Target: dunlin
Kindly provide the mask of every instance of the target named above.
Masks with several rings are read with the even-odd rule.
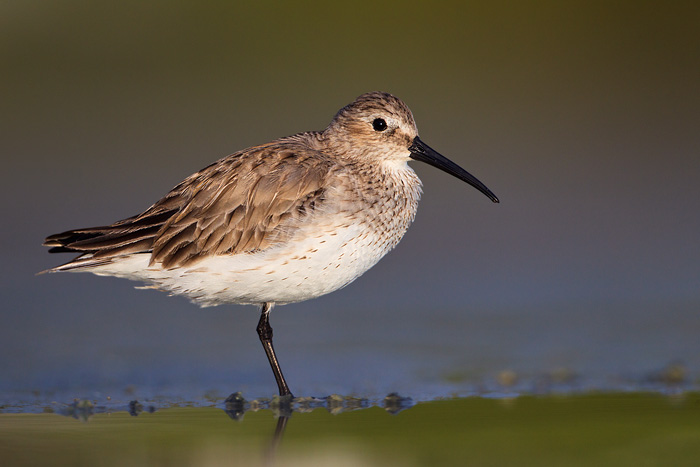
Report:
[[[202,307],[224,304],[252,304],[262,307],[257,330],[276,379],[280,395],[291,394],[274,352],[269,314],[275,304],[286,304],[318,297],[344,287],[373,266],[398,243],[413,220],[421,192],[421,181],[407,163],[412,159],[428,163],[472,185],[496,203],[498,198],[472,175],[421,141],[410,109],[399,99],[388,93],[374,92],[362,95],[339,111],[324,131],[297,134],[237,152],[188,177],[143,213],[105,226],[72,230],[48,237],[44,244],[54,252],[71,252],[80,254],[74,260],[45,272],[76,271],[143,281],[148,287],[187,297]]]

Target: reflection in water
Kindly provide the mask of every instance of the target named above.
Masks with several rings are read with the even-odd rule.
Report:
[[[692,392],[670,397],[660,394],[621,391],[613,393],[596,393],[523,397],[495,400],[485,397],[468,397],[422,403],[420,409],[408,409],[411,413],[392,416],[386,412],[398,398],[394,396],[377,400],[371,410],[360,409],[347,416],[334,417],[322,409],[309,414],[291,413],[274,420],[270,409],[247,416],[243,422],[236,422],[224,413],[224,398],[220,397],[205,408],[177,401],[157,414],[142,413],[137,417],[128,416],[126,409],[146,404],[122,402],[120,413],[113,416],[99,414],[86,424],[73,419],[49,414],[26,416],[4,414],[0,428],[0,445],[4,465],[78,465],[100,463],[128,465],[410,465],[418,463],[436,465],[521,465],[525,458],[536,464],[559,465],[580,464],[583,451],[590,464],[613,464],[696,465],[700,454],[698,450],[697,421],[700,416],[700,395]],[[71,404],[74,415],[92,413],[102,409],[84,400]],[[245,414],[245,408],[257,405],[236,394],[229,400]],[[290,400],[292,409],[299,404]]]
[[[95,405],[91,401],[87,400],[75,400],[72,404],[68,405],[61,413],[63,415],[74,418],[83,422],[87,422],[92,416],[95,412]]]
[[[226,399],[225,404],[225,412],[234,420],[242,420],[246,410],[246,401],[242,396],[242,392],[237,392],[232,394]]]
[[[291,395],[281,396],[274,395],[272,399],[254,400],[249,402],[244,399],[241,392],[237,392],[230,395],[225,401],[225,411],[233,420],[241,421],[247,411],[257,411],[261,409],[269,409],[277,419],[275,430],[267,446],[264,455],[265,465],[273,465],[277,450],[280,444],[289,420],[294,412],[309,412],[317,408],[324,408],[333,414],[367,408],[379,405],[371,402],[367,399],[358,398],[347,396],[331,395],[325,398],[302,397],[294,399]],[[401,396],[396,393],[391,393],[384,398],[381,404],[387,412],[393,415],[414,405],[411,398]]]
[[[264,398],[247,401],[240,391],[232,394],[225,400],[223,409],[230,418],[237,421],[242,421],[246,412],[250,411],[255,412],[266,409],[271,411],[276,418],[291,417],[294,412],[301,413],[310,412],[318,408],[322,408],[335,415],[346,412],[380,406],[384,408],[389,414],[396,414],[413,406],[415,402],[409,397],[403,397],[394,392],[379,400],[374,400],[334,394],[324,398],[281,396],[276,395],[269,399]],[[126,404],[98,405],[96,401],[85,399],[75,399],[71,404],[67,404],[58,410],[44,406],[43,412],[53,412],[83,421],[87,421],[95,414],[125,411],[133,416],[137,416],[144,412],[152,413],[158,410],[154,405],[145,405],[137,400],[131,400]],[[160,409],[170,408],[169,404],[160,407]]]
[[[372,401],[368,399],[349,396],[331,395],[324,398],[306,397],[293,398],[291,395],[283,396],[276,395],[269,399],[258,399],[247,401],[239,391],[227,397],[224,402],[223,410],[232,419],[239,422],[243,420],[246,412],[251,411],[270,410],[277,421],[274,431],[266,445],[263,455],[264,465],[274,465],[277,452],[290,419],[294,412],[305,413],[322,408],[335,415],[345,412],[360,410],[378,406],[382,407],[389,413],[394,415],[413,406],[415,402],[409,397],[403,397],[394,392],[379,400]],[[83,422],[88,422],[95,413],[110,413],[120,411],[126,411],[133,416],[137,416],[144,412],[153,413],[157,409],[152,405],[145,405],[136,400],[129,401],[127,405],[116,405],[112,406],[98,405],[92,401],[77,399],[71,404],[65,406],[56,412],[62,415],[74,418]]]
[[[411,397],[403,397],[395,393],[391,393],[381,400],[377,401],[349,396],[342,396],[335,394],[323,398],[309,397],[274,396],[269,399],[257,399],[249,401],[245,400],[239,391],[230,395],[225,401],[224,411],[233,419],[240,421],[248,411],[256,412],[265,409],[271,410],[276,418],[283,417],[291,417],[292,413],[306,413],[318,408],[324,408],[334,415],[346,412],[378,406],[382,407],[391,414],[396,414],[415,405]]]
[[[394,415],[409,407],[413,406],[413,402],[411,398],[407,397],[401,397],[396,393],[392,393],[384,398],[384,407],[386,411],[393,415]]]
[[[110,413],[120,411],[126,411],[132,416],[137,416],[143,412],[152,413],[156,411],[155,406],[151,405],[145,406],[137,400],[130,401],[126,407],[116,406],[109,407],[100,405],[96,405],[93,401],[82,399],[75,399],[72,403],[57,411],[58,414],[73,418],[83,422],[89,421],[92,416],[97,413]]]
[[[293,399],[290,394],[285,396],[275,396],[267,405],[272,411],[277,419],[277,423],[272,437],[266,448],[264,455],[265,465],[272,465],[279,445],[284,434],[288,421],[292,414],[292,409]],[[225,412],[234,420],[241,421],[246,411],[250,409],[250,406],[243,397],[241,392],[237,392],[230,395],[225,402]],[[259,410],[259,403],[255,403],[255,410]]]
[[[290,416],[280,416],[277,420],[276,427],[273,436],[268,445],[265,454],[264,452],[265,465],[270,465],[274,464],[275,459],[278,447],[280,443],[286,428]]]

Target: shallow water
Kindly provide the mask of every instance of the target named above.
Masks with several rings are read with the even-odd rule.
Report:
[[[383,313],[351,303],[344,309],[317,310],[319,301],[279,308],[272,317],[276,350],[291,389],[297,396],[322,397],[338,393],[377,401],[393,391],[421,402],[438,398],[508,393],[523,394],[578,393],[590,391],[648,391],[671,392],[699,390],[700,366],[699,316],[695,304],[589,307],[566,306],[536,309],[467,309],[451,308],[391,310]],[[98,308],[53,311],[48,304],[36,315],[30,311],[16,317],[15,326],[0,329],[4,350],[1,355],[0,404],[4,410],[39,411],[54,402],[69,403],[76,398],[105,402],[108,397],[124,405],[133,400],[152,403],[162,400],[202,405],[213,399],[221,400],[239,390],[249,399],[270,397],[277,389],[255,330],[257,315],[253,308],[233,307],[201,311],[182,300],[134,290],[128,284],[118,301],[102,302]],[[121,282],[88,277],[90,283],[122,293]]]
[[[609,393],[569,396],[481,398],[477,397],[419,403],[397,411],[390,401],[364,404],[355,399],[318,402],[316,408],[311,401],[294,401],[292,415],[279,410],[279,401],[272,401],[272,408],[261,408],[251,401],[244,404],[249,409],[244,416],[233,416],[222,401],[211,402],[208,407],[173,407],[155,410],[91,412],[91,404],[84,401],[76,403],[73,412],[30,414],[0,414],[0,450],[7,465],[35,465],[49,462],[53,465],[311,465],[693,465],[700,456],[700,394],[690,393],[667,396],[645,393]],[[333,410],[332,405],[346,406],[345,410]]]

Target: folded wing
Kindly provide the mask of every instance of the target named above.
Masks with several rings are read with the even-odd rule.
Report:
[[[283,146],[274,143],[249,149],[229,156],[190,176],[142,214],[106,226],[72,230],[48,237],[43,245],[52,247],[51,252],[73,252],[82,253],[76,259],[51,271],[90,267],[114,261],[126,255],[150,253],[150,263],[169,268],[192,264],[204,256],[245,254],[262,250],[289,238],[295,227],[323,204],[330,163],[307,146],[298,147],[288,142]]]

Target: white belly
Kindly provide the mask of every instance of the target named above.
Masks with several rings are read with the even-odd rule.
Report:
[[[92,270],[95,274],[121,277],[150,283],[153,287],[178,295],[184,295],[202,306],[212,306],[222,304],[259,304],[265,302],[273,302],[280,304],[302,301],[332,292],[350,283],[378,262],[392,247],[398,239],[391,242],[372,234],[371,230],[361,224],[351,224],[340,228],[336,227],[305,229],[296,236],[294,241],[252,254],[225,255],[206,258],[190,266],[166,270],[157,265],[148,266],[150,254],[139,254]],[[400,239],[404,232],[397,233]]]

